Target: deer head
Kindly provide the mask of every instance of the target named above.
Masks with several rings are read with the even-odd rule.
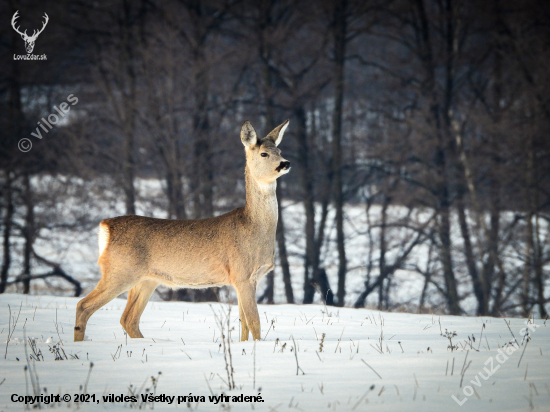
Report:
[[[247,165],[252,177],[259,182],[272,183],[282,175],[290,172],[290,162],[285,159],[281,156],[281,151],[277,147],[280,143],[283,137],[285,131],[288,126],[289,120],[278,126],[263,139],[258,138],[257,134],[249,121],[244,122],[241,131],[241,139],[246,151]]]
[[[19,27],[16,27],[16,21],[18,18],[18,11],[16,11],[12,18],[11,24],[13,28],[17,33],[21,35],[22,38],[25,42],[25,47],[28,54],[31,54],[34,48],[35,42],[40,33],[44,30],[49,20],[48,14],[44,13],[45,20],[41,29],[39,30],[34,30],[32,36],[28,36],[26,33],[26,29],[24,32],[19,31]]]

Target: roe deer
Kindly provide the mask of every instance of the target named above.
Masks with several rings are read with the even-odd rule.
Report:
[[[213,218],[198,220],[169,220],[130,215],[103,220],[99,227],[99,264],[102,276],[94,290],[77,304],[74,337],[74,341],[83,341],[87,322],[93,313],[123,292],[129,291],[126,307],[121,318],[121,324],[131,338],[143,338],[139,325],[140,317],[152,293],[159,284],[175,288],[187,287],[196,288],[231,285],[236,289],[242,329],[241,340],[248,340],[250,330],[254,340],[260,340],[260,322],[256,301],[256,287],[258,280],[274,268],[276,226],[278,218],[278,206],[276,196],[276,179],[290,171],[290,162],[281,157],[281,151],[277,148],[289,123],[288,119],[272,131],[263,139],[259,139],[249,121],[244,122],[241,129],[241,140],[245,147],[246,161],[245,173],[246,189],[246,206]]]

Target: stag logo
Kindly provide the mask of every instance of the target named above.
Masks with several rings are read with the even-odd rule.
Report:
[[[49,19],[48,14],[44,13],[44,20],[42,28],[39,30],[34,30],[31,36],[27,35],[27,31],[21,32],[18,25],[16,28],[16,20],[19,18],[18,11],[16,11],[12,18],[11,24],[14,30],[21,36],[25,43],[25,47],[28,54],[30,55],[33,51],[35,44],[37,38],[44,29],[48,23]]]

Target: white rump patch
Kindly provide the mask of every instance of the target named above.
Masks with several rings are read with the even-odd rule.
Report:
[[[102,223],[100,223],[98,233],[99,258],[102,255],[109,241],[110,233],[109,235],[109,230],[108,226]]]

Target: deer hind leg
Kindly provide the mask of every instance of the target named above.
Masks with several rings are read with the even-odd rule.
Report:
[[[126,307],[120,321],[121,324],[131,338],[144,338],[139,328],[140,318],[151,296],[159,283],[158,281],[148,279],[140,282],[129,291],[127,303]]]
[[[92,292],[77,304],[75,325],[74,332],[74,342],[83,341],[85,333],[87,322],[93,313],[122,293],[126,292],[135,285],[136,281],[123,275],[119,277],[106,276],[104,274]]]
[[[248,340],[248,331],[250,330],[254,340],[260,340],[261,327],[256,301],[256,295],[255,284],[246,281],[236,284],[235,287],[237,293],[239,305],[239,309],[242,325],[242,330],[241,341]]]

